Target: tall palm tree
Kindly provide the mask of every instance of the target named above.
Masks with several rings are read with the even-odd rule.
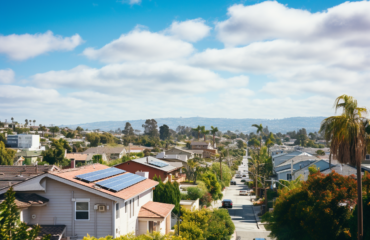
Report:
[[[27,127],[28,123],[28,120],[26,118],[25,120],[25,124]]]
[[[202,129],[202,127],[198,125],[198,127],[196,128],[192,128],[192,130],[197,132],[198,134],[198,142],[199,140],[200,133]]]
[[[36,120],[33,120],[33,124],[35,127]]]
[[[201,129],[201,133],[202,133],[204,137],[204,141],[206,141],[206,134],[209,134],[209,130],[206,130],[204,125],[203,127],[202,125]]]
[[[219,131],[217,127],[215,127],[211,126],[211,128],[210,132],[212,133],[213,137],[213,147],[215,147],[215,134]]]
[[[14,119],[12,116],[11,118],[12,124],[14,120]]]
[[[260,142],[260,148],[262,148],[262,136],[263,128],[262,124],[258,125],[257,124],[253,124],[252,127],[256,127],[257,129],[257,134],[259,134],[261,139]]]
[[[363,237],[363,216],[361,168],[361,163],[365,158],[367,150],[367,146],[366,142],[369,126],[369,121],[362,115],[367,113],[367,109],[365,108],[358,107],[357,100],[351,96],[343,95],[337,98],[334,103],[335,113],[339,109],[343,110],[342,115],[328,117],[321,122],[320,132],[324,133],[325,138],[327,142],[331,141],[330,148],[329,165],[331,168],[331,157],[336,158],[341,163],[347,163],[357,168],[357,183],[358,199],[357,203],[358,229],[358,239],[361,240]]]

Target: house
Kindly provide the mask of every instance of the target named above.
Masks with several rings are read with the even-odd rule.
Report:
[[[148,156],[143,158],[136,159],[123,163],[114,166],[114,167],[130,172],[149,172],[149,179],[153,179],[154,176],[161,177],[162,181],[164,182],[169,180],[172,181],[172,178],[182,178],[182,171],[181,173],[182,166],[175,166],[167,162],[158,159],[153,157]]]
[[[21,149],[22,150],[18,150],[15,155],[15,163],[22,157],[24,160],[22,164],[29,165],[34,164],[36,163],[38,158],[42,161],[42,150],[36,150],[38,149],[33,150]]]
[[[65,158],[68,159],[72,162],[73,162],[72,167],[83,165],[87,164],[88,162],[92,163],[94,154],[90,153],[91,154],[83,153],[65,153]]]
[[[60,228],[58,238],[81,239],[88,234],[97,238],[109,235],[115,238],[132,232],[136,235],[148,232],[159,231],[163,234],[170,232],[171,212],[175,205],[153,202],[153,189],[159,183],[141,176],[118,169],[99,164],[94,164],[77,168],[44,173],[12,186],[21,200],[16,204],[21,210],[21,219],[29,225],[39,224],[46,234],[49,226],[56,226]],[[0,199],[7,190],[7,189],[0,189]],[[22,203],[31,203],[25,205]]]
[[[156,155],[156,158],[162,160],[166,162],[168,162],[172,165],[174,165],[174,163],[178,163],[182,166],[185,167],[187,166],[188,156],[186,155],[175,155],[177,154],[171,155],[166,155],[166,153],[165,152],[161,152]]]
[[[107,161],[121,158],[128,153],[125,147],[123,146],[112,147],[108,146],[103,146],[105,147],[95,147],[89,148],[82,153],[89,154],[98,155],[102,155],[102,159],[105,161]]]
[[[24,181],[44,173],[47,172],[57,171],[61,169],[53,165],[41,165],[29,166],[31,165],[16,166],[0,165],[0,189],[5,188]]]
[[[334,171],[344,176],[348,176],[352,175],[356,176],[357,172],[357,169],[347,164],[341,164],[336,161],[332,164],[330,169],[329,165],[329,161],[327,160],[318,160],[305,167],[304,168],[295,170],[293,174],[294,179],[301,175],[302,176],[301,180],[307,180],[309,175],[309,171],[308,168],[314,165],[319,169],[321,173],[326,174],[328,174]]]
[[[292,172],[303,168],[320,159],[317,158],[312,156],[300,155],[292,158],[277,166],[276,166],[274,170],[277,175],[277,179],[280,180],[291,180],[296,178],[292,178]]]
[[[15,148],[32,149],[39,149],[40,147],[40,137],[39,135],[19,134],[17,135],[8,135],[6,145],[11,148]]]
[[[187,157],[187,159],[191,159],[195,157],[194,152],[190,151],[191,150],[184,149],[177,147],[175,147],[173,148],[165,151],[166,156],[167,155],[178,155],[178,156],[182,155],[186,155]]]
[[[131,142],[128,147],[128,152],[131,153],[136,153],[143,152],[147,149],[151,151],[153,150],[153,147],[149,147],[143,146],[133,145]]]
[[[195,142],[191,142],[191,149],[194,150],[200,150],[209,149],[213,149],[210,143],[206,142],[197,142],[193,141]]]
[[[181,200],[180,202],[180,206],[184,208],[192,211],[197,210],[199,210],[199,199],[195,199],[197,200]]]

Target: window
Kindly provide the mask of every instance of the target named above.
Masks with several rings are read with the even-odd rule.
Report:
[[[287,174],[287,178],[288,182],[290,180],[292,180],[292,175],[291,174]]]
[[[127,213],[127,202],[125,202],[125,213]]]
[[[119,203],[116,203],[116,219],[118,219],[120,215],[119,213],[120,209],[119,207]]]
[[[76,201],[75,206],[75,219],[78,220],[89,220],[89,209],[90,205],[89,201],[81,200],[80,201]]]

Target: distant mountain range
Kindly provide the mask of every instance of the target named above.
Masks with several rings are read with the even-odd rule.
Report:
[[[219,131],[225,132],[228,130],[233,131],[237,130],[245,133],[254,132],[255,128],[250,126],[253,124],[261,124],[265,127],[266,125],[270,131],[275,133],[279,132],[284,133],[298,129],[305,128],[309,132],[319,131],[321,121],[326,117],[296,117],[281,119],[241,119],[219,118],[212,118],[192,117],[190,118],[156,118],[159,127],[164,124],[168,125],[171,129],[176,130],[177,126],[181,125],[195,128],[199,125],[204,126],[209,130],[211,126],[218,127]],[[130,122],[133,128],[143,131],[142,125],[146,121],[142,119],[140,120],[116,121],[109,121],[86,123],[71,125],[63,125],[60,127],[68,127],[74,129],[78,126],[88,130],[99,129],[105,131],[120,129],[123,130],[126,122]]]

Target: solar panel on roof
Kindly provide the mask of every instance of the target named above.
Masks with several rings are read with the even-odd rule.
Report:
[[[169,164],[161,162],[156,161],[152,161],[150,162],[149,163],[149,164],[159,167],[164,167],[169,165]]]
[[[75,177],[85,181],[90,182],[96,181],[102,179],[109,177],[126,172],[127,171],[116,168],[112,167],[114,168],[110,168],[97,171],[79,175],[78,175]]]
[[[142,181],[146,179],[147,178],[134,174],[130,173],[126,173],[126,174],[114,177],[110,179],[104,180],[100,182],[97,182],[96,185],[100,186],[107,189],[117,192],[129,187]]]

